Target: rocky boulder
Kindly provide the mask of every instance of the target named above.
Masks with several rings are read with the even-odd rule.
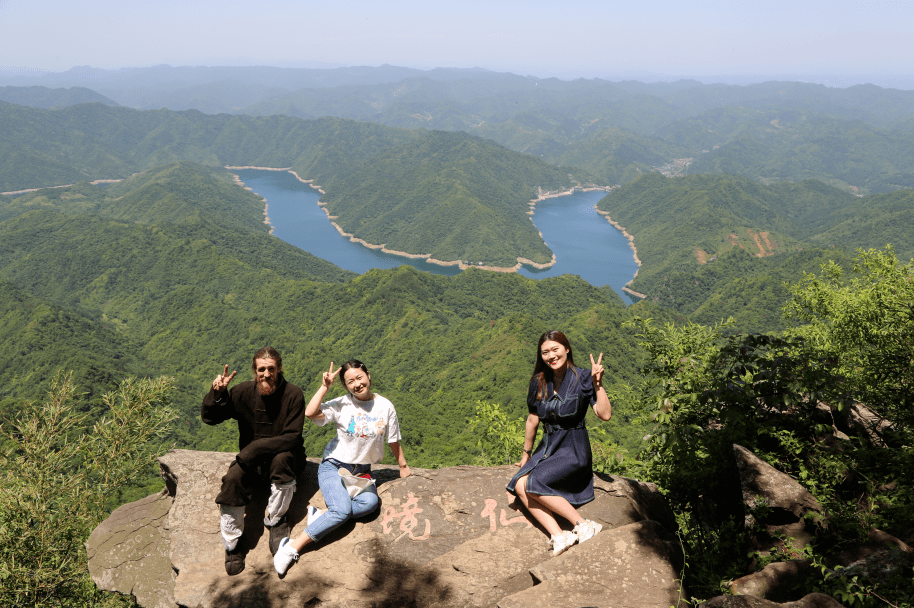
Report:
[[[530,570],[536,585],[502,599],[498,604],[498,608],[523,608],[540,604],[548,606],[662,606],[666,608],[689,605],[686,591],[680,588],[677,564],[679,557],[663,539],[666,532],[657,522],[648,520],[604,531],[593,539],[562,555],[547,561]]]
[[[866,558],[872,554],[889,549],[896,549],[903,553],[914,554],[914,549],[896,537],[877,529],[871,528],[865,541],[850,542],[847,547],[843,549],[835,555],[833,560],[836,565],[846,567]]]
[[[810,560],[805,559],[777,562],[769,564],[759,571],[732,581],[729,586],[731,592],[735,595],[747,595],[774,601],[785,601],[791,599],[797,588],[801,588],[807,577],[814,573],[814,568]]]
[[[226,576],[215,494],[234,454],[175,450],[159,459],[168,487],[161,493],[119,508],[95,530],[87,543],[90,573],[100,587],[134,595],[145,608],[279,606],[474,606],[529,606],[529,597],[550,598],[549,606],[577,605],[610,606],[623,596],[626,606],[668,608],[680,600],[678,552],[668,533],[675,528],[672,514],[651,484],[599,475],[595,480],[596,500],[581,509],[583,515],[605,526],[598,536],[554,559],[547,548],[547,535],[530,521],[503,487],[517,469],[511,466],[485,468],[465,466],[434,470],[413,469],[413,476],[400,480],[394,468],[376,467],[381,509],[368,519],[347,523],[316,546],[311,545],[283,578],[276,576],[262,519],[268,493],[266,488],[248,508],[243,541],[249,549],[244,572],[234,577]],[[309,461],[288,514],[296,535],[304,529],[307,505],[325,506],[317,484],[317,461]]]
[[[859,402],[854,402],[848,410],[847,415],[847,422],[851,431],[858,435],[867,438],[871,445],[882,447],[886,447],[885,436],[893,431],[893,425],[871,408]]]
[[[170,552],[169,533],[166,526],[174,498],[166,491],[120,507],[94,530],[87,544],[88,558],[93,579],[100,588],[134,595],[141,606],[170,607],[175,606],[174,591],[176,573],[172,567]]]
[[[819,593],[811,593],[796,601],[780,603],[748,595],[720,596],[699,604],[699,608],[843,608],[842,604],[830,596]]]
[[[749,514],[746,520],[747,527],[758,524],[767,532],[757,539],[760,550],[770,548],[771,541],[780,535],[793,539],[793,549],[801,549],[812,540],[817,526],[826,524],[825,510],[815,497],[794,479],[773,467],[742,446],[734,444],[733,448],[740,479],[743,501]]]

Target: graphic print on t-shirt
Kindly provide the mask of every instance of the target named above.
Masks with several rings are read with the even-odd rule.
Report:
[[[379,417],[372,416],[363,412],[359,412],[351,418],[346,428],[346,433],[351,436],[355,437],[372,438],[383,435],[385,424],[383,420]]]

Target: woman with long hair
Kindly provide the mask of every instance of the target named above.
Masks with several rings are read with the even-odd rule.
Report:
[[[576,508],[594,500],[592,454],[584,417],[591,405],[598,418],[605,421],[611,418],[611,404],[602,383],[604,371],[601,352],[597,361],[590,354],[591,370],[575,367],[571,345],[563,332],[552,330],[543,334],[538,341],[535,366],[530,382],[527,399],[529,413],[526,421],[523,454],[519,463],[520,470],[507,486],[508,491],[517,496],[530,513],[550,535],[549,543],[555,556],[577,543],[590,539],[603,528],[599,523],[582,518]],[[545,430],[540,444],[533,451],[533,443],[541,421]],[[558,518],[566,519],[574,528],[570,531],[561,529]]]
[[[280,575],[284,574],[306,546],[312,542],[318,542],[349,519],[363,517],[378,509],[379,500],[375,486],[370,477],[371,464],[380,462],[384,456],[384,441],[385,437],[399,465],[401,478],[408,477],[411,473],[400,445],[400,429],[395,409],[391,402],[382,396],[371,391],[371,377],[364,363],[351,359],[334,372],[332,361],[328,372],[322,373],[322,383],[305,408],[305,415],[319,427],[331,421],[336,426],[337,436],[328,444],[318,470],[318,483],[328,510],[322,511],[312,506],[308,507],[307,527],[296,539],[283,538],[274,557],[274,567]],[[348,394],[326,402],[321,402],[332,385],[337,375],[341,375]]]

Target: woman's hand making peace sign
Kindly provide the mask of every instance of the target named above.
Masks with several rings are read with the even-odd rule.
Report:
[[[605,371],[602,362],[603,353],[601,352],[597,361],[595,363],[592,353],[590,354],[591,368],[591,373],[595,387],[599,387],[601,384],[603,375]]]
[[[329,389],[332,385],[336,377],[340,373],[341,367],[334,371],[333,369],[334,365],[331,360],[329,371],[322,374],[322,383],[324,387]]]
[[[322,372],[322,382],[321,386],[315,393],[307,405],[305,411],[305,416],[312,420],[320,420],[325,418],[320,409],[320,406],[323,398],[327,393],[341,369],[339,367],[335,372],[333,363],[331,361],[329,371]]]
[[[603,353],[600,353],[599,357],[595,362],[592,354],[590,354],[591,366],[591,373],[596,394],[596,403],[593,404],[594,411],[599,419],[605,421],[609,420],[612,412],[612,408],[606,392],[602,385],[602,378],[605,371],[602,362]]]

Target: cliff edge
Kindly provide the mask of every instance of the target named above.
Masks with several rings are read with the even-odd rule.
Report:
[[[531,522],[503,487],[516,470],[513,466],[489,467],[460,466],[434,470],[413,469],[413,476],[400,480],[394,467],[376,466],[381,508],[367,519],[343,525],[315,548],[306,551],[282,580],[276,575],[268,546],[269,534],[261,524],[268,489],[255,498],[246,517],[245,541],[250,548],[244,572],[234,577],[226,576],[215,494],[234,454],[175,450],[159,459],[167,485],[163,492],[120,507],[95,529],[87,544],[91,577],[101,588],[135,596],[144,608],[280,606],[362,607],[377,606],[496,606],[510,608],[543,603],[552,606],[616,606],[669,608],[680,602],[678,551],[669,534],[675,528],[672,514],[653,485],[624,478],[599,475],[595,478],[596,500],[581,509],[583,516],[600,522],[605,528],[595,538],[553,558],[547,546],[548,536]],[[304,529],[307,505],[325,507],[317,482],[317,461],[309,459],[288,515],[295,535]]]

